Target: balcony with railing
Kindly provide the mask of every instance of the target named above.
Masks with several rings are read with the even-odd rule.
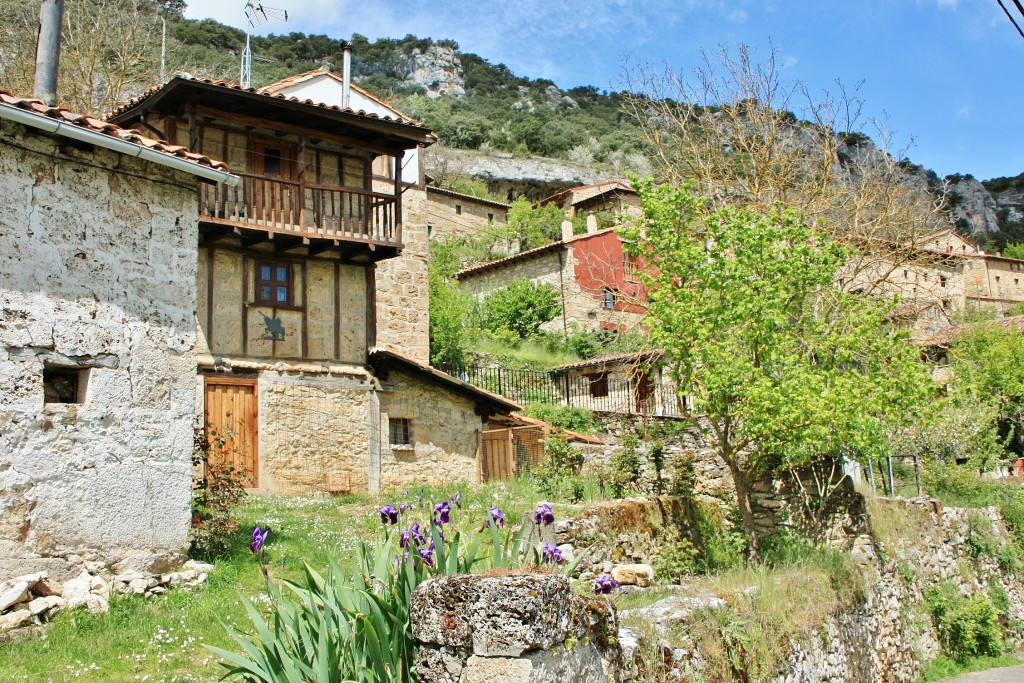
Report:
[[[307,243],[311,240],[332,240],[336,242],[351,242],[398,247],[402,246],[400,205],[395,194],[386,194],[360,188],[331,186],[241,172],[235,172],[243,181],[236,186],[201,184],[199,217],[202,224],[223,226],[240,234],[241,229],[251,229],[275,235],[290,235],[301,238]]]

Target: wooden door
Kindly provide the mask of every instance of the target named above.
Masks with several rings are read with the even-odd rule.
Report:
[[[205,380],[205,411],[204,419],[207,438],[210,443],[209,462],[230,465],[243,475],[247,488],[257,488],[259,484],[257,386],[256,379],[207,376]]]
[[[257,219],[270,226],[286,228],[298,225],[299,191],[299,184],[296,178],[296,147],[277,141],[255,140],[253,144],[253,171],[259,177],[255,181],[253,202]]]
[[[481,478],[483,483],[490,481],[514,478],[514,447],[511,429],[501,429],[497,430],[487,430],[482,433],[482,443]]]

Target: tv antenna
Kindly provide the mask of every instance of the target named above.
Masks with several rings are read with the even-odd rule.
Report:
[[[288,15],[286,10],[268,7],[253,0],[247,0],[244,10],[248,25],[246,32],[246,42],[241,61],[240,85],[244,88],[251,88],[251,75],[253,58],[250,45],[251,30],[270,21],[288,21]]]

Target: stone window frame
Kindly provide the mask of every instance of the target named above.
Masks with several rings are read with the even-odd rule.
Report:
[[[388,417],[389,444],[392,450],[414,450],[413,433],[413,419],[406,417]]]
[[[613,310],[616,306],[618,297],[615,291],[609,287],[604,287],[601,292],[601,308],[608,310]]]
[[[294,307],[294,268],[292,262],[270,259],[256,259],[254,277],[254,301],[256,305],[276,307]],[[287,295],[287,301],[281,301],[274,296],[274,289],[284,287]],[[286,279],[282,281],[274,277],[277,273],[277,269],[284,267],[287,272]],[[268,265],[271,269],[271,280],[262,279],[262,268]],[[271,297],[267,299],[261,296],[261,286],[267,286],[271,288]]]
[[[462,215],[463,211],[462,210],[462,205],[458,204],[455,204],[455,211],[456,215]]]
[[[44,362],[42,377],[44,405],[77,404],[82,404],[86,403],[87,392],[90,369],[77,366],[53,365]]]

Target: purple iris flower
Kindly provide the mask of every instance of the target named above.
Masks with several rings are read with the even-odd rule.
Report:
[[[418,552],[421,559],[424,564],[429,567],[434,567],[433,554],[433,550],[429,548],[420,548]]]
[[[393,505],[388,504],[379,509],[379,515],[380,513],[382,523],[386,525],[388,524],[392,525],[397,524],[399,516],[399,510]]]
[[[594,595],[609,595],[619,585],[617,581],[606,575],[601,575],[595,579],[593,591]]]
[[[491,507],[488,511],[490,518],[487,523],[487,527],[491,527],[491,520],[499,527],[505,527],[505,514],[499,507]]]
[[[461,508],[462,495],[461,491],[457,491],[451,498],[451,503],[457,508]]]
[[[409,548],[412,541],[412,532],[409,530],[403,530],[400,534],[400,539],[399,544],[401,548]]]
[[[252,543],[249,545],[253,553],[258,553],[264,544],[270,532],[270,528],[269,527],[265,530],[258,526],[254,530],[252,536]]]
[[[446,524],[450,522],[451,504],[447,501],[443,501],[435,505],[434,506],[434,512],[437,523],[442,524]]]
[[[562,564],[564,560],[560,549],[556,546],[548,542],[545,542],[542,547],[542,562],[547,563]]]
[[[546,503],[541,503],[536,509],[534,515],[534,523],[538,525],[542,525],[546,526],[552,524],[555,520],[554,514],[550,504]]]
[[[409,555],[410,553],[406,552],[401,556],[396,555],[394,559],[394,563],[396,568],[400,567],[403,562],[408,561]]]
[[[413,541],[417,546],[421,545],[425,542],[426,538],[424,533],[421,527],[418,523],[413,523],[409,530]]]

